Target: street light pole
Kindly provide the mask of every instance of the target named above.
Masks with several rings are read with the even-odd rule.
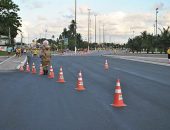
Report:
[[[103,43],[105,43],[105,25],[103,23]]]
[[[96,15],[97,17],[96,13],[94,16],[95,16],[95,44],[96,42]]]
[[[101,26],[101,21],[99,21],[99,45],[101,42],[101,31],[100,24]]]
[[[154,29],[154,36],[155,34],[155,24],[153,25]]]
[[[23,46],[23,33],[21,31],[21,49]]]
[[[159,20],[157,20],[158,8],[156,8],[156,37],[157,35],[157,21]]]
[[[11,46],[11,30],[9,26],[9,43]]]
[[[76,23],[77,19],[77,1],[75,0],[75,55],[77,51],[76,44],[77,46],[77,34],[76,36],[77,32],[77,21]]]
[[[93,15],[95,16],[95,44],[97,43],[96,40],[96,18],[97,14]],[[95,50],[96,50],[96,46],[95,45]]]
[[[135,36],[135,31],[133,29],[133,40]]]
[[[90,9],[88,9],[88,51],[89,53],[89,49],[90,37]]]
[[[45,29],[45,40],[47,36],[47,29]]]

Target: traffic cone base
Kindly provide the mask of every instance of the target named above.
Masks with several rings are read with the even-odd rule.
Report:
[[[122,107],[127,106],[127,105],[123,103],[124,104],[111,104],[112,106],[117,107]]]
[[[36,74],[36,69],[34,69],[36,68],[32,69],[32,74]]]
[[[32,65],[32,74],[36,74],[36,70],[34,62]]]
[[[39,75],[44,75],[44,72],[42,71],[40,71]]]
[[[108,70],[109,69],[108,65],[105,65],[105,70]]]
[[[55,82],[61,83],[65,83],[67,81],[64,80],[63,73],[60,72],[59,75],[59,77],[57,81]]]
[[[30,72],[30,68],[28,62],[27,63],[26,68],[26,72]]]
[[[74,88],[78,91],[84,91],[85,90],[84,86],[80,86],[82,87],[78,86],[80,87]]]
[[[43,68],[41,63],[40,66],[40,70],[39,75],[44,75],[44,73]]]
[[[50,72],[48,76],[48,78],[53,79],[54,77],[54,72]]]
[[[62,80],[59,80],[55,82],[61,83],[65,83],[67,81]]]
[[[30,72],[30,69],[27,69],[26,72]]]
[[[19,69],[22,73],[24,70],[24,69],[22,65],[20,65],[20,69]]]

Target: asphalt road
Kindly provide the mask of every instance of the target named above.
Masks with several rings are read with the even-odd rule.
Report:
[[[9,57],[4,57],[0,56],[0,63],[7,59]]]
[[[57,78],[53,79],[49,79],[45,76],[41,76],[18,72],[0,73],[0,130],[169,130],[170,128],[170,83],[170,69],[169,67],[131,61],[120,59],[108,58],[108,62],[111,68],[106,72],[103,68],[104,62],[106,58],[101,56],[83,57],[80,56],[76,57],[66,57],[53,57],[52,63],[54,68],[55,74],[57,75],[60,66],[63,66],[64,75],[66,82],[65,84],[60,84],[55,82]],[[118,78],[120,79],[122,88],[124,101],[127,105],[127,107],[121,108],[114,108],[110,105],[113,101],[113,97],[115,85]],[[83,73],[84,84],[87,89],[83,92],[77,92],[75,89],[77,78],[77,76],[80,69]],[[33,58],[30,62],[34,61],[37,66],[40,62],[38,58]]]

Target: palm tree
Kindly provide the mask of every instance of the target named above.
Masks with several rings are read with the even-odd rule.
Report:
[[[62,34],[62,35],[64,38],[68,38],[69,36],[68,37],[68,32],[66,28],[64,28]]]
[[[161,31],[160,40],[160,42],[162,45],[164,51],[166,54],[166,51],[170,45],[170,30],[168,29],[170,29],[169,25],[167,29],[163,28],[164,29],[159,31]]]
[[[143,49],[147,51],[148,54],[151,50],[153,54],[154,51],[154,47],[155,48],[153,40],[153,36],[152,35],[147,33],[147,31],[145,31],[141,33],[142,43],[141,45]]]
[[[70,26],[69,25],[69,30],[72,36],[74,36],[75,28],[75,22],[76,21],[72,20]]]

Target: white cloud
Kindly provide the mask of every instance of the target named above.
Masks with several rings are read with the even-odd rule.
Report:
[[[34,9],[39,9],[44,7],[47,3],[41,1],[27,0],[20,0],[21,2],[25,7],[25,8]]]
[[[103,23],[105,26],[105,38],[108,43],[111,40],[115,42],[124,43],[122,42],[127,42],[128,38],[133,36],[133,30],[135,33],[135,35],[138,35],[145,30],[152,34],[154,30],[153,25],[155,22],[155,14],[152,13],[154,12],[136,13],[137,12],[132,13],[119,11],[116,11],[105,14],[98,14],[97,17],[97,40],[98,42],[99,32],[99,22],[100,20],[101,36],[101,40],[102,42],[102,37]],[[26,38],[29,34],[30,39],[42,37],[46,36],[45,35],[45,30],[47,30],[47,37],[50,38],[53,34],[57,36],[62,32],[63,28],[68,27],[72,19],[74,19],[74,8],[70,8],[64,12],[59,12],[60,16],[51,20],[51,19],[40,15],[36,17],[36,22],[29,21],[25,21],[24,20],[22,29]],[[77,14],[77,23],[78,29],[77,31],[81,33],[83,37],[83,39],[87,39],[88,29],[88,10],[89,6],[83,5],[78,7]],[[161,27],[165,27],[170,26],[170,12],[165,12],[167,13],[162,13],[158,18],[158,26]],[[92,12],[91,15],[91,27],[90,31],[92,36],[92,41],[94,41],[94,12]],[[164,4],[160,3],[160,4],[155,5],[155,7],[163,8]],[[65,12],[70,12],[66,14]],[[36,3],[35,6],[36,8]]]
[[[38,16],[37,19],[39,21],[47,21],[47,18],[43,16]]]
[[[164,7],[164,3],[160,2],[161,3],[157,3],[154,5],[154,9],[158,8],[159,9],[163,9]]]
[[[37,2],[33,2],[32,5],[33,10],[34,9],[43,8],[44,6],[45,5],[41,2],[35,1]]]

